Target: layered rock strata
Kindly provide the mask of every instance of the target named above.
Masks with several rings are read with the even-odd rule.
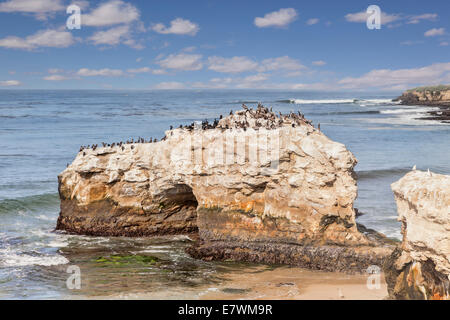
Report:
[[[392,185],[398,208],[399,219],[402,223],[403,242],[400,248],[396,249],[386,262],[385,271],[390,297],[398,299],[449,299],[450,277],[450,176],[436,174],[429,172],[413,171]]]
[[[167,131],[162,141],[150,143],[118,143],[108,146],[82,149],[72,164],[59,176],[59,190],[61,201],[61,211],[56,228],[72,232],[91,235],[140,236],[198,232],[200,242],[189,251],[194,256],[206,259],[230,259],[309,266],[316,269],[360,271],[372,264],[379,264],[392,249],[383,242],[374,240],[359,231],[356,224],[353,203],[358,193],[353,169],[358,160],[341,144],[330,140],[300,114],[277,115],[261,105],[255,110],[245,107],[241,110],[211,124],[204,122]]]

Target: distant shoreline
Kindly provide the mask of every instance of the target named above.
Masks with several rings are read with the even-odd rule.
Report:
[[[440,86],[428,87],[421,87],[405,91],[402,95],[392,101],[400,101],[400,105],[418,105],[439,108],[439,110],[431,110],[426,112],[431,116],[419,118],[421,120],[436,120],[441,121],[444,123],[450,123],[450,86],[444,86]]]

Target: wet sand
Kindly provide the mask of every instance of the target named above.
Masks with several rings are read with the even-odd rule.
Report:
[[[270,270],[264,270],[260,266],[261,270],[254,270],[244,274],[234,274],[230,275],[229,280],[216,290],[200,295],[199,299],[268,299],[297,300],[302,299],[325,300],[378,300],[387,297],[387,288],[382,273],[380,279],[380,285],[379,289],[369,290],[367,286],[367,275],[349,275],[338,273],[312,271],[299,268],[285,267],[281,267]]]
[[[140,300],[151,299],[189,299],[212,300],[237,300],[244,299],[267,300],[380,300],[386,298],[388,294],[383,274],[380,275],[380,288],[369,290],[367,284],[368,275],[351,275],[340,273],[313,271],[292,267],[273,267],[261,265],[249,267],[244,273],[243,270],[230,273],[219,283],[182,290],[133,293],[99,297],[82,297],[82,299],[88,298],[101,299],[136,299]]]

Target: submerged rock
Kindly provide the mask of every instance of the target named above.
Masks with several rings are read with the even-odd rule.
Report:
[[[399,219],[402,223],[403,242],[401,247],[395,250],[385,264],[385,271],[390,297],[398,299],[450,299],[449,293],[450,275],[450,176],[441,175],[429,172],[423,172],[414,170],[392,185],[398,208]]]
[[[391,246],[360,233],[356,224],[353,203],[357,195],[357,188],[353,169],[358,160],[343,145],[329,139],[300,114],[278,115],[261,106],[254,110],[245,108],[215,121],[213,125],[204,122],[167,131],[163,140],[156,143],[128,143],[80,151],[73,163],[59,176],[59,190],[61,201],[61,211],[56,228],[72,232],[91,235],[130,236],[145,236],[163,234],[198,233],[200,240],[189,252],[196,257],[207,259],[229,259],[300,265],[316,269],[361,271],[371,265],[378,264],[391,252]]]

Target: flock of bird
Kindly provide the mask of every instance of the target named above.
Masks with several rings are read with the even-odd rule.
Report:
[[[249,128],[255,129],[264,128],[268,130],[278,128],[284,125],[290,125],[294,127],[301,125],[308,125],[312,126],[312,121],[306,119],[300,111],[297,113],[292,112],[284,115],[280,112],[278,116],[270,109],[259,103],[256,109],[250,108],[243,104],[242,109],[234,113],[232,109],[228,117],[224,117],[220,115],[219,119],[216,119],[210,124],[207,119],[199,123],[194,122],[189,125],[180,125],[179,129],[191,131],[195,129],[205,130],[218,128],[223,130],[230,129],[242,129],[245,131]],[[137,140],[132,139],[125,142],[106,143],[102,142],[102,147],[111,147],[109,148],[120,147],[124,152],[126,145],[131,145],[131,149],[134,149],[134,144],[141,143],[155,143],[159,140],[151,137],[148,141],[140,136]],[[94,144],[95,145],[81,146],[79,151],[82,152],[87,149],[91,149],[95,151],[100,145]],[[167,140],[166,135],[160,141]],[[171,125],[170,130],[175,129]],[[320,132],[320,123],[318,127]]]
[[[114,147],[118,147],[122,149],[123,150],[125,149],[125,145],[131,145],[131,149],[134,149],[134,144],[141,143],[151,143],[158,142],[158,139],[154,138],[156,139],[150,138],[149,140],[145,140],[145,139],[140,137],[136,140],[132,139],[125,142],[122,142],[122,141],[109,144],[109,143],[102,142],[102,147],[109,147],[113,148]],[[95,150],[99,147],[98,143],[93,145],[83,146],[80,147],[80,152],[86,149],[90,149]],[[167,139],[166,138],[165,136],[162,140],[163,140]]]

